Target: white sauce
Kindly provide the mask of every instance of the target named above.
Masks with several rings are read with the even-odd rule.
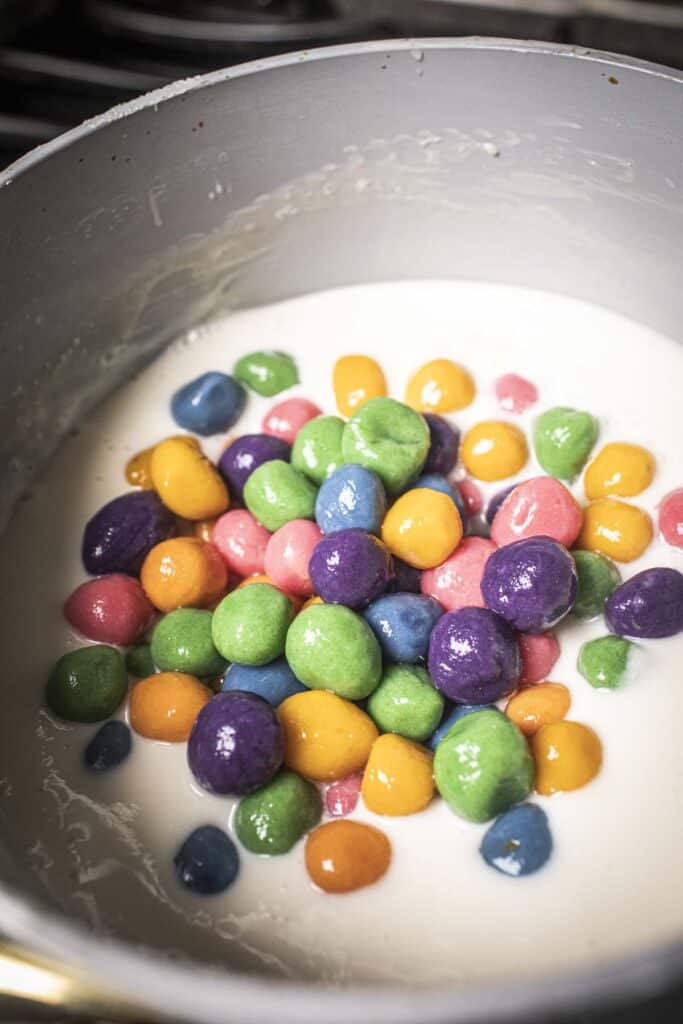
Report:
[[[4,589],[11,600],[3,645],[3,714],[0,723],[0,803],[13,844],[67,909],[109,932],[184,954],[279,975],[343,982],[386,980],[418,984],[524,975],[609,959],[672,938],[682,931],[683,849],[683,745],[679,736],[683,709],[683,637],[641,643],[638,676],[619,692],[595,692],[575,670],[579,644],[606,631],[602,622],[561,625],[562,656],[551,677],[571,687],[573,704],[569,718],[592,725],[604,742],[605,762],[599,778],[582,790],[541,801],[549,816],[556,851],[545,870],[527,879],[511,880],[487,868],[477,851],[484,828],[460,821],[438,798],[425,813],[403,819],[379,819],[359,807],[355,816],[383,827],[393,842],[394,858],[389,874],[373,887],[337,899],[314,891],[304,871],[302,843],[286,857],[266,859],[243,853],[239,882],[224,896],[205,900],[180,891],[172,871],[173,852],[192,827],[207,822],[228,826],[234,801],[198,792],[185,765],[185,745],[164,745],[137,738],[130,761],[106,777],[90,777],[79,767],[83,749],[96,728],[52,721],[42,707],[43,683],[52,664],[68,647],[81,645],[60,616],[61,602],[84,577],[79,554],[83,524],[102,504],[127,489],[122,468],[131,453],[177,430],[167,409],[175,388],[206,370],[230,370],[238,355],[271,346],[295,355],[303,382],[295,391],[335,412],[330,370],[340,354],[359,352],[375,355],[385,369],[391,394],[401,399],[408,376],[426,359],[444,355],[461,361],[473,372],[479,391],[474,405],[452,418],[463,428],[492,415],[528,425],[540,409],[560,403],[588,409],[600,418],[600,441],[629,440],[648,446],[658,459],[653,486],[635,501],[654,515],[662,496],[683,481],[680,450],[683,355],[676,345],[648,329],[588,305],[545,294],[484,284],[423,282],[368,286],[319,294],[238,315],[180,341],[105,405],[66,443],[3,539]],[[529,377],[540,389],[540,403],[521,418],[499,411],[492,391],[496,377],[510,370]],[[683,555],[656,539],[641,561],[622,568],[625,577],[653,564],[683,567]],[[239,432],[259,430],[263,414],[273,400],[251,396]],[[215,457],[225,441],[214,437],[204,448]],[[531,462],[520,476],[533,475]]]

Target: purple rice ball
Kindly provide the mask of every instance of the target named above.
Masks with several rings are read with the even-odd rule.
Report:
[[[450,425],[443,417],[428,412],[424,417],[430,432],[430,446],[425,464],[422,470],[422,474],[433,474],[448,475],[455,466],[457,462],[460,440],[460,432],[458,428]]]
[[[421,580],[422,574],[420,570],[409,565],[394,555],[393,562],[393,578],[387,587],[387,591],[393,593],[405,592],[419,594],[421,593]]]
[[[500,548],[491,555],[486,564],[481,584],[481,592],[487,607],[501,616],[522,633],[539,634],[555,626],[570,610],[576,598],[577,576],[574,560],[564,547],[549,537],[539,536],[518,541]]]
[[[428,664],[429,673],[437,689],[450,699],[460,704],[490,704],[511,693],[516,687],[521,671],[521,660],[515,631],[502,617],[487,609],[469,607],[444,614],[435,625],[430,638]]]
[[[315,593],[326,603],[345,605],[350,608],[359,609],[367,606],[382,594],[393,580],[393,565],[391,556],[384,544],[373,535],[360,529],[347,529],[324,536],[315,547],[309,563],[309,572]]]
[[[617,635],[635,638],[660,638],[672,636],[683,631],[683,574],[674,568],[658,567],[642,571],[621,585],[610,595],[605,605],[605,616],[609,629]]]
[[[508,496],[519,485],[515,483],[497,492],[492,496],[487,504],[485,518],[487,523],[491,525],[496,514],[502,504]]]
[[[106,504],[86,523],[82,544],[82,561],[87,572],[93,575],[120,573],[137,576],[148,553],[153,547],[172,536],[175,531],[175,518],[154,491],[135,491],[119,496]]]
[[[244,487],[250,475],[263,463],[274,460],[289,461],[292,447],[284,440],[265,434],[247,434],[239,437],[226,448],[219,459],[218,466],[219,471],[227,483],[232,497],[241,501]]]
[[[198,783],[206,790],[215,794],[244,795],[262,787],[272,779],[282,764],[284,752],[283,732],[274,708],[263,698],[252,693],[239,691],[218,692],[200,711],[188,741],[187,756],[190,769]]]

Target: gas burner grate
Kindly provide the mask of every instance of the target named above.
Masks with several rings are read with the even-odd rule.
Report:
[[[218,55],[229,64],[231,59],[243,59],[245,53],[252,57],[379,36],[390,21],[366,17],[361,11],[348,13],[319,0],[274,0],[270,2],[232,2],[221,4],[209,0],[190,3],[186,0],[171,4],[160,0],[86,0],[83,10],[94,29],[113,39],[159,51],[189,55],[199,62],[210,61],[212,68]]]
[[[677,0],[409,0],[0,0],[0,167],[27,150],[96,113],[178,78],[273,54],[365,39],[423,35],[490,35],[544,39],[627,53],[674,66],[683,66],[683,5]]]

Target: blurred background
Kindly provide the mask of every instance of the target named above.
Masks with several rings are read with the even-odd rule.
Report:
[[[0,166],[5,166],[27,150],[107,108],[174,79],[281,52],[359,40],[400,36],[487,35],[549,40],[620,52],[683,68],[683,0],[0,0]]]

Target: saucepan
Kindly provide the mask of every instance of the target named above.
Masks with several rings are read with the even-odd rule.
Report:
[[[538,288],[606,306],[683,342],[683,73],[633,60],[573,47],[488,39],[382,41],[293,54],[184,81],[114,110],[34,151],[0,176],[0,380],[1,520],[3,524],[61,440],[84,414],[182,331],[220,313],[341,285],[418,278],[483,280]],[[683,942],[553,977],[471,987],[419,989],[347,988],[269,981],[184,959],[112,934],[102,934],[65,911],[53,886],[45,888],[26,830],[27,814],[43,812],[39,792],[33,809],[17,806],[13,758],[4,748],[0,752],[1,799],[0,923],[6,942],[0,961],[0,989],[54,1015],[57,1009],[113,1018],[240,1022],[419,1022],[534,1019],[549,1010],[579,1011],[617,1000],[633,1002],[674,986],[683,968]],[[11,680],[3,680],[3,715],[12,715]]]

